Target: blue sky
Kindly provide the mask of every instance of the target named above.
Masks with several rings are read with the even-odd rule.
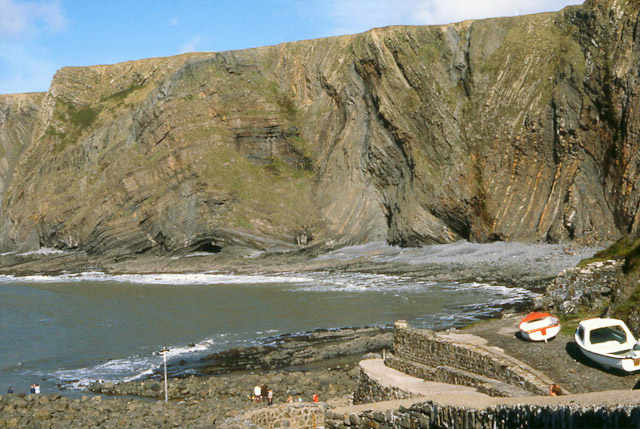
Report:
[[[150,57],[169,56],[191,51],[224,51],[271,45],[284,42],[362,32],[374,27],[408,24],[443,24],[465,20],[558,10],[570,4],[581,4],[583,0],[126,0],[0,0],[0,94],[46,91],[56,70],[65,66],[82,66],[114,63]]]

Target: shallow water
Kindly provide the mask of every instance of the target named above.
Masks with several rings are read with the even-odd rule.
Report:
[[[98,273],[52,277],[0,277],[0,394],[12,385],[15,392],[26,392],[31,384],[37,382],[42,385],[44,393],[58,390],[58,383],[72,390],[97,379],[108,381],[128,380],[147,374],[160,365],[163,359],[154,353],[166,345],[170,350],[168,361],[198,357],[215,351],[267,342],[271,336],[323,328],[388,325],[399,319],[407,319],[415,326],[437,328],[464,325],[495,313],[503,306],[528,301],[533,294],[523,289],[477,284],[434,283],[410,277],[370,274],[317,272],[319,273],[237,276],[211,274],[110,276]]]

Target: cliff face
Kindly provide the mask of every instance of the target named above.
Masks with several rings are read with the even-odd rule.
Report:
[[[11,180],[14,168],[23,150],[30,145],[34,125],[37,119],[39,110],[44,94],[40,93],[33,93],[30,94],[0,95],[0,202],[3,198],[4,194],[7,185]]]
[[[357,35],[299,42],[243,51],[187,55],[104,66],[61,69],[47,94],[33,97],[23,115],[6,115],[0,122],[1,146],[28,146],[19,156],[6,157],[5,189],[0,218],[0,246],[4,251],[44,247],[77,248],[96,253],[168,252],[197,249],[214,252],[233,244],[265,249],[288,247],[311,241],[350,242],[385,239],[394,244],[412,245],[459,240],[609,240],[639,228],[638,92],[640,40],[637,30],[640,5],[633,0],[592,0],[556,13],[424,27],[389,27]],[[6,95],[0,106],[13,103]]]

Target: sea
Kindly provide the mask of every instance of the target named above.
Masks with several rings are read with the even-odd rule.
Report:
[[[525,289],[478,283],[436,282],[412,276],[321,271],[317,272],[237,275],[208,272],[194,274],[116,275],[94,272],[53,276],[0,276],[0,395],[10,387],[17,393],[28,392],[30,384],[39,383],[43,393],[81,394],[88,384],[99,379],[113,382],[133,380],[147,376],[162,365],[162,356],[157,353],[164,347],[169,349],[167,356],[169,363],[200,358],[211,353],[237,347],[266,344],[279,335],[345,327],[390,326],[396,320],[405,319],[414,326],[438,329],[461,326],[498,314],[504,307],[528,303],[535,294]]]

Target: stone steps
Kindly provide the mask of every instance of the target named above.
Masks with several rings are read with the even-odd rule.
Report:
[[[388,359],[391,366],[404,372],[425,380],[444,383],[448,383],[476,388],[477,390],[490,396],[504,397],[525,396],[531,395],[531,392],[519,387],[488,377],[460,369],[444,365],[432,367],[393,356]]]

